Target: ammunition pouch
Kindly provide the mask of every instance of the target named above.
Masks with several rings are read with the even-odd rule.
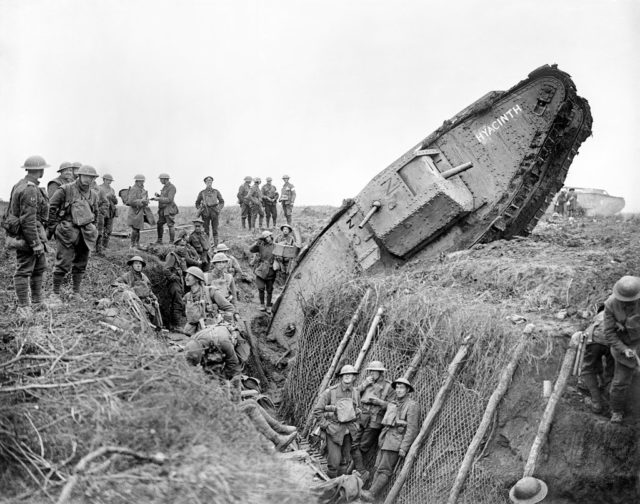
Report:
[[[386,410],[385,414],[382,420],[382,425],[387,426],[394,426],[396,423],[396,419],[398,411],[397,405],[394,403],[389,403]]]
[[[71,222],[78,227],[82,227],[95,221],[95,216],[89,204],[86,200],[81,199],[79,200],[74,200],[70,205]]]

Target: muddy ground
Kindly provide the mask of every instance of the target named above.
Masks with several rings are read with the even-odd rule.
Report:
[[[488,244],[448,255],[435,262],[414,262],[404,268],[422,282],[432,282],[476,293],[484,302],[509,309],[518,323],[525,319],[550,336],[552,343],[536,348],[539,357],[522,363],[500,408],[482,457],[477,464],[500,481],[505,492],[520,477],[545,404],[542,394],[542,381],[555,379],[570,335],[588,325],[591,317],[608,295],[615,280],[622,275],[640,273],[640,217],[618,216],[605,219],[580,219],[573,221],[540,222],[531,237]],[[637,379],[632,390],[630,410],[622,426],[610,425],[607,414],[595,415],[590,411],[588,399],[579,389],[577,377],[572,377],[560,405],[537,474],[550,484],[550,495],[547,501],[561,504],[578,503],[624,503],[637,501],[640,453],[637,433],[640,426],[640,391]],[[33,322],[53,334],[69,330],[77,334],[90,333],[103,315],[93,303],[105,295],[110,280],[118,274],[129,253],[127,238],[114,238],[112,248],[104,258],[94,258],[90,264],[85,291],[87,301],[84,306],[70,308],[71,316],[60,313],[39,314]],[[280,346],[263,338],[269,319],[257,309],[257,294],[251,283],[240,284],[241,296],[240,310],[259,339],[261,358],[270,381],[266,390],[277,404],[290,357]],[[1,364],[15,358],[18,341],[29,333],[29,325],[19,324],[14,316],[15,302],[11,281],[14,262],[10,254],[1,254],[0,279],[5,287],[0,293]],[[240,228],[237,208],[225,209],[221,223],[221,238],[248,269],[248,247],[256,237]],[[0,495],[26,495],[37,490],[42,480],[20,467],[5,467],[2,471]],[[297,208],[294,215],[304,239],[310,239],[331,216],[333,209],[326,207]],[[183,458],[200,461],[206,448],[195,441],[173,449]],[[116,502],[102,485],[90,486],[95,501]],[[280,481],[311,481],[310,475],[293,470]],[[0,373],[0,389],[17,382],[16,376]],[[210,499],[217,495],[200,486],[196,498]],[[142,235],[142,245],[155,241],[155,230]],[[182,209],[178,223],[186,224],[191,216],[189,209]],[[160,498],[141,493],[139,502],[158,502]],[[107,474],[118,475],[122,467],[103,468]],[[242,496],[235,499],[232,487],[227,502],[242,502]],[[188,475],[197,469],[191,464],[180,470]],[[127,231],[121,220],[115,230]],[[266,498],[257,502],[276,502],[278,498]],[[235,440],[231,439],[227,448],[233,452]],[[150,484],[142,476],[141,486]],[[79,454],[66,465],[77,462]],[[70,293],[67,285],[63,298]]]

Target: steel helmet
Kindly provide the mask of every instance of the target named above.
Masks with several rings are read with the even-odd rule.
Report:
[[[258,177],[257,177],[253,179],[253,182],[256,183],[261,183],[261,179]]]
[[[542,480],[528,476],[520,479],[511,489],[509,493],[510,500],[514,503],[531,504],[541,502],[546,496],[548,492],[548,486]]]
[[[634,301],[640,299],[640,278],[638,277],[626,275],[620,278],[615,284],[613,288],[613,295],[617,300],[625,302]]]
[[[226,244],[222,243],[221,243],[215,247],[215,251],[218,252],[222,252],[229,251],[230,249]]]
[[[201,361],[204,356],[204,350],[203,346],[200,341],[192,339],[187,342],[184,349],[185,353],[185,357],[188,362],[193,365],[198,365]]]
[[[76,161],[71,163],[72,168],[79,168],[81,167],[83,163],[79,162],[80,161]]]
[[[407,386],[409,390],[409,392],[413,392],[414,388],[407,378],[402,377],[395,379],[392,383],[392,388],[394,388],[395,389],[397,384],[403,384]]]
[[[283,224],[280,228],[282,231],[284,228],[288,228],[292,233],[293,231],[293,229],[291,225],[287,224]]]
[[[291,178],[287,175],[284,175],[283,174],[282,179],[288,179]]]
[[[374,360],[376,361],[372,361],[366,369],[366,371],[375,371],[384,372],[387,370],[386,369],[381,361],[380,361]]]
[[[144,182],[146,180],[145,176],[141,174],[138,174],[134,176],[134,181],[140,181]]]
[[[166,173],[161,173],[158,178],[161,180],[164,179],[170,179],[170,176]]]
[[[46,162],[43,157],[37,155],[33,155],[26,159],[22,167],[23,169],[28,170],[38,170],[43,169],[49,167],[49,166]]]
[[[247,182],[251,182],[253,180],[251,176],[247,176],[243,179]]]
[[[261,238],[266,238],[272,236],[272,232],[266,230],[261,232]]]
[[[132,265],[134,261],[135,262],[137,261],[139,262],[144,266],[146,266],[146,262],[144,260],[141,256],[133,256],[127,261],[127,265]]]
[[[104,180],[114,181],[114,178],[109,174],[104,174],[102,177],[103,181]]]
[[[267,177],[266,180],[267,182],[271,182],[273,180],[272,177]]]
[[[84,175],[94,177],[98,177],[98,174],[94,167],[93,167],[89,165],[82,165],[78,171],[75,173],[78,175]]]
[[[212,259],[213,264],[214,263],[221,262],[227,262],[230,260],[229,259],[225,254],[221,252],[216,252],[218,253],[215,253]]]
[[[213,177],[208,175],[209,176],[207,176],[202,180],[206,183],[209,178],[212,182],[214,179]]]
[[[205,277],[203,271],[199,268],[195,266],[192,266],[187,269],[186,273],[192,275],[201,281],[205,282]]]
[[[63,171],[72,167],[70,162],[62,162],[57,172],[59,173]]]
[[[351,365],[347,364],[347,365],[342,366],[341,371],[340,369],[339,376],[341,376],[347,374],[352,374],[357,376],[358,372],[353,365]]]
[[[187,238],[187,233],[180,233],[176,238],[173,243],[176,245],[181,241]]]
[[[197,217],[196,219],[192,220],[192,223],[197,224],[204,224],[204,222],[201,218]]]

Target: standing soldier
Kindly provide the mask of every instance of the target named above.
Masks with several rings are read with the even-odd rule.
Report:
[[[610,389],[611,423],[622,423],[627,398],[627,393],[634,375],[640,364],[638,353],[640,349],[640,278],[633,276],[623,276],[614,285],[612,295],[605,301],[604,320],[604,328],[605,336],[611,347],[611,352],[615,360],[614,374]]]
[[[565,207],[565,214],[569,217],[576,217],[578,208],[577,199],[577,193],[575,192],[575,188],[570,188],[566,196]]]
[[[249,229],[251,229],[252,218],[251,213],[251,207],[249,197],[249,193],[251,189],[251,185],[252,179],[249,175],[244,178],[244,183],[240,186],[238,192],[237,197],[241,210],[241,216],[242,228],[244,229],[247,227],[245,223],[248,219]]]
[[[256,215],[259,216],[259,229],[262,230],[263,226],[264,212],[262,206],[262,194],[260,186],[261,180],[260,178],[254,178],[253,181],[254,185],[250,189],[248,197],[250,202],[251,208],[252,222],[250,227],[254,232],[256,229]]]
[[[391,384],[395,391],[396,401],[389,403],[382,423],[384,427],[379,439],[380,448],[376,461],[376,470],[370,490],[361,492],[361,498],[369,502],[374,500],[384,488],[393,474],[397,466],[401,466],[404,459],[419,431],[419,408],[417,402],[408,398],[409,392],[413,392],[413,387],[406,378],[398,378]]]
[[[560,215],[564,215],[565,211],[565,205],[567,198],[567,190],[564,186],[558,194],[554,206],[554,212]]]
[[[48,236],[55,236],[57,244],[56,261],[53,272],[53,292],[51,299],[54,304],[60,304],[60,290],[64,277],[71,271],[73,291],[73,299],[78,302],[83,302],[80,293],[80,287],[87,265],[90,253],[95,250],[98,233],[96,226],[99,210],[99,195],[91,188],[92,182],[99,176],[93,167],[84,164],[77,172],[78,177],[74,182],[64,185],[55,192],[50,202],[50,206],[48,226]]]
[[[291,225],[292,223],[292,211],[296,196],[295,189],[293,185],[289,183],[290,176],[286,175],[283,175],[284,184],[281,192],[280,199],[285,217],[288,224]]]
[[[24,246],[16,248],[16,269],[13,279],[18,303],[17,314],[22,319],[29,319],[32,315],[31,304],[38,308],[42,302],[42,285],[44,273],[48,267],[45,252],[46,237],[44,227],[49,209],[48,199],[44,189],[39,188],[39,180],[44,174],[44,169],[50,167],[41,156],[30,156],[21,167],[26,170],[26,176],[17,183],[12,189],[7,213],[3,225],[8,235],[24,241]]]
[[[344,365],[340,371],[340,382],[321,393],[313,410],[313,414],[321,429],[326,432],[328,476],[332,478],[337,477],[342,460],[349,460],[349,454],[357,456],[352,448],[352,443],[358,445],[361,433],[361,429],[357,419],[359,412],[359,394],[357,389],[353,386],[357,373],[354,367],[350,365]]]
[[[72,163],[68,162],[63,162],[57,171],[59,175],[48,183],[47,188],[48,198],[50,199],[58,188],[64,184],[72,182],[76,179],[74,178]]]
[[[174,216],[179,213],[178,208],[174,201],[176,190],[175,186],[169,181],[170,177],[167,173],[163,173],[159,175],[160,182],[163,186],[160,193],[155,193],[155,197],[150,201],[158,201],[157,239],[156,243],[162,244],[164,225],[166,223],[168,227],[170,244],[175,241],[175,220]]]
[[[266,218],[266,227],[270,228],[270,219],[272,220],[274,229],[276,227],[277,213],[277,203],[279,195],[275,186],[271,184],[272,180],[271,176],[266,178],[266,184],[261,188],[262,196],[262,200],[264,207]]]
[[[385,368],[381,361],[372,361],[366,369],[368,375],[361,385],[357,389],[360,394],[360,399],[362,406],[362,413],[359,422],[363,430],[359,448],[359,452],[366,454],[372,449],[376,447],[377,441],[382,429],[382,421],[388,402],[393,394],[390,381],[384,378]],[[360,460],[363,455],[359,455]],[[356,469],[360,471],[356,464]]]
[[[140,237],[140,230],[143,229],[145,221],[151,225],[155,225],[155,219],[149,207],[149,200],[148,193],[144,187],[145,177],[144,175],[139,174],[134,176],[134,185],[128,189],[125,204],[130,207],[128,212],[127,223],[132,228],[131,235],[131,248],[139,247]]]
[[[219,216],[224,206],[224,200],[220,192],[216,189],[212,187],[213,177],[208,176],[203,179],[207,187],[199,192],[195,204],[199,216],[203,219],[205,232],[208,237],[212,237],[214,246],[218,245],[218,236]]]
[[[192,221],[194,225],[194,230],[189,237],[188,242],[195,250],[199,255],[201,262],[201,269],[204,271],[208,271],[210,263],[209,251],[210,245],[209,239],[204,232],[203,225],[204,223],[202,219],[198,218]]]
[[[104,211],[103,220],[103,226],[102,231],[99,235],[96,248],[99,254],[100,251],[108,248],[110,238],[112,231],[114,218],[117,217],[117,207],[118,201],[114,189],[110,186],[114,179],[110,174],[104,174],[102,177],[103,182],[99,187],[100,194],[103,200],[106,200],[107,204]]]
[[[273,251],[274,245],[271,231],[263,231],[261,237],[250,247],[249,252],[259,254],[259,260],[255,269],[256,283],[259,292],[260,311],[266,311],[270,316],[272,312],[272,298],[274,283],[275,283],[276,273],[273,267],[274,261]],[[265,290],[266,292],[266,306],[265,303]]]
[[[590,326],[583,333],[585,338],[581,372],[581,379],[588,389],[590,394],[591,402],[591,408],[594,413],[601,413],[603,410],[601,387],[598,380],[602,380],[602,386],[605,387],[610,383],[613,376],[614,364],[614,360],[604,332],[604,312],[600,311],[594,318]],[[602,357],[605,357],[605,366],[603,367]]]

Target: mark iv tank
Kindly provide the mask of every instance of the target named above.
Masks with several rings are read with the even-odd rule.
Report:
[[[268,339],[277,339],[284,347],[293,348],[304,324],[300,301],[327,284],[356,273],[373,272],[400,265],[411,259],[436,256],[441,253],[467,248],[476,244],[530,233],[563,183],[570,165],[581,144],[591,133],[592,119],[588,102],[579,96],[569,75],[553,66],[546,65],[535,70],[525,79],[506,92],[490,92],[452,118],[373,178],[353,200],[348,200],[301,254],[296,267],[290,275],[268,330]],[[297,328],[292,337],[291,323]]]

